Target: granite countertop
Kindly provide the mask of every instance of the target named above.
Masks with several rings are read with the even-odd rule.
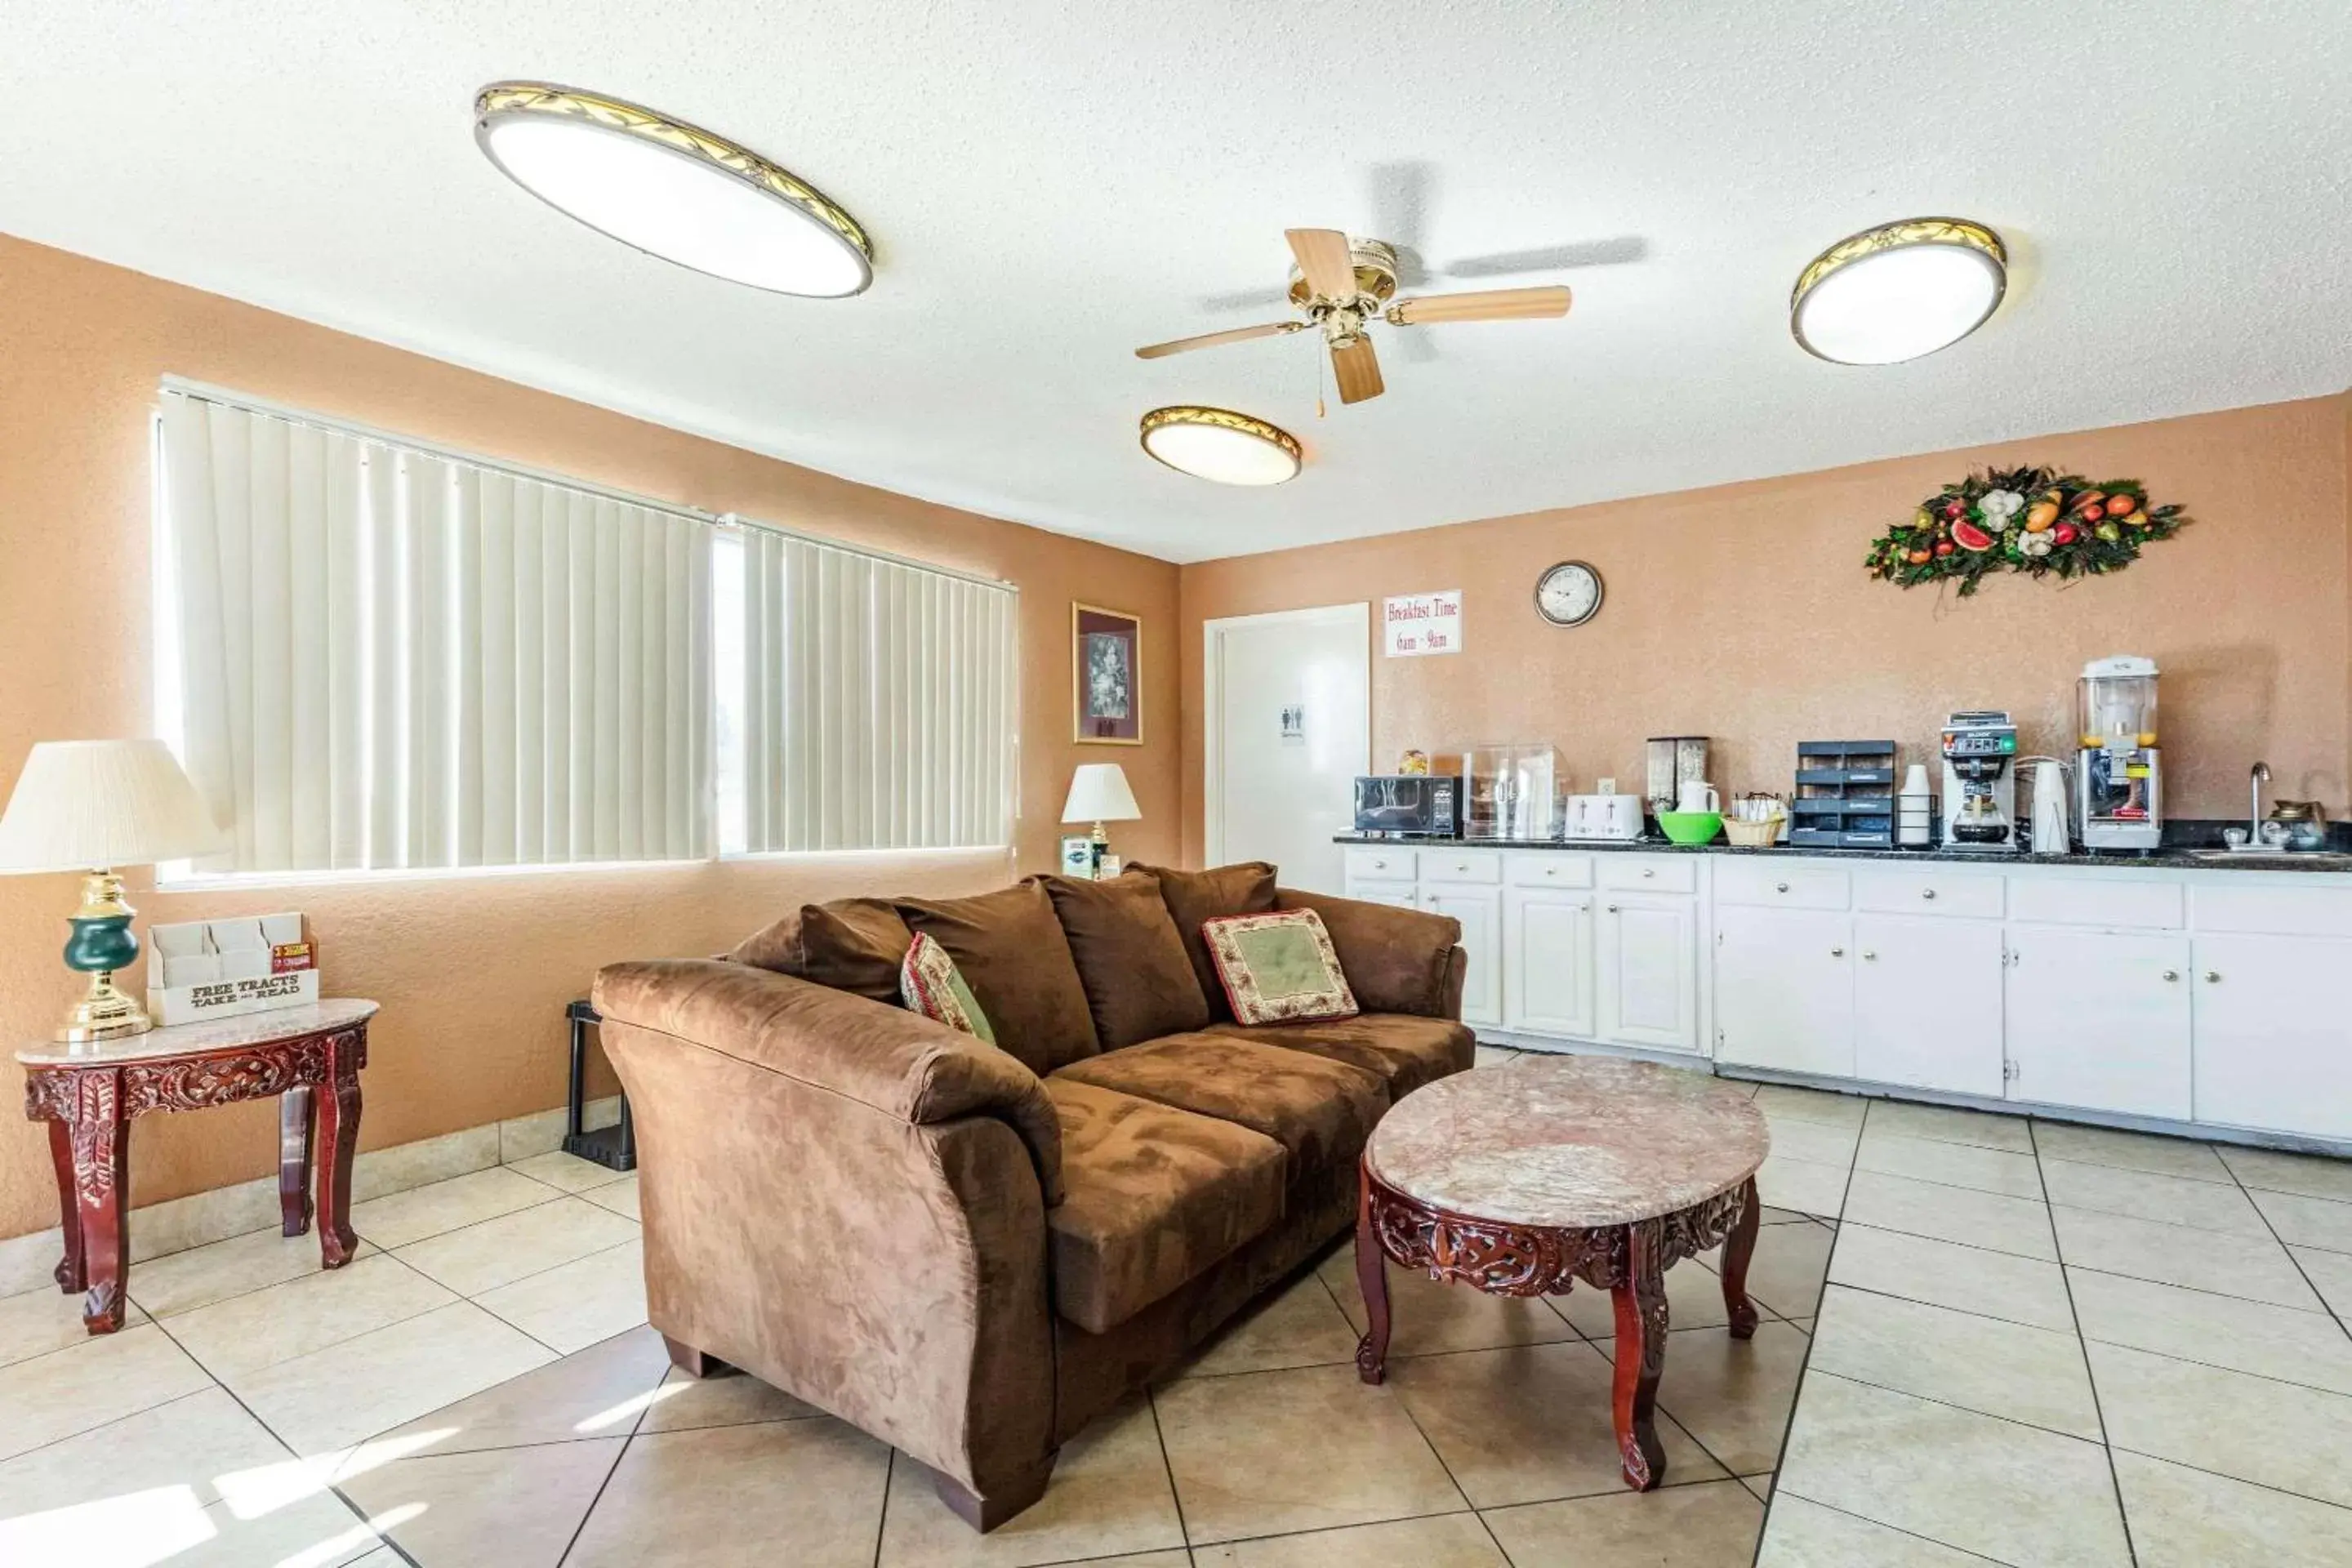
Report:
[[[2225,858],[2195,854],[2196,841],[2145,852],[2075,853],[2064,856],[2032,856],[2007,849],[1847,847],[1780,845],[1757,848],[1736,847],[1722,839],[1702,846],[1678,845],[1658,837],[1635,840],[1530,840],[1487,838],[1398,838],[1350,833],[1333,836],[1337,843],[1381,847],[1685,854],[1859,860],[1962,862],[1992,866],[2081,867],[2100,869],[2208,869],[2352,875],[2352,856],[2340,847],[2339,831],[2331,828],[2331,849],[2321,852],[2270,853]]]

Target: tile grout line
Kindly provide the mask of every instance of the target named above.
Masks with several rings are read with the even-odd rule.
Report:
[[[2071,1280],[2066,1273],[2063,1243],[2059,1239],[2054,1215],[2047,1214],[2046,1173],[2042,1173],[2038,1134],[2032,1119],[2028,1119],[2028,1133],[2034,1140],[2037,1174],[2042,1178],[2046,1215],[2050,1224],[2052,1243],[2059,1264],[2061,1281],[2066,1295],[2076,1343],[2099,1428],[2099,1445],[2107,1464],[2119,1526],[2123,1531],[2127,1556],[2136,1568],[2138,1563],[2137,1551],[2106,1424],[2095,1371],[2088,1356],[2088,1339],[2084,1333]]]
[[[1790,1493],[1814,1507],[1948,1551],[1958,1552],[1975,1561],[1996,1564],[1996,1568],[2008,1568],[1999,1560],[1901,1527],[1853,1512],[1847,1509],[1800,1493]],[[1775,1496],[1780,1490],[1776,1485]]]
[[[2287,1243],[2277,1232],[2275,1225],[2232,1168],[2223,1160],[2225,1169],[2230,1169],[2232,1178],[2262,1220],[2268,1234],[2285,1254],[2290,1263],[2313,1294],[2320,1302],[2322,1310],[2335,1320],[2340,1331],[2352,1337],[2352,1326],[2348,1326],[2325,1292],[2320,1290],[2311,1279],[2294,1246]]]
[[[880,1568],[887,1533],[887,1525],[898,1452],[894,1445],[887,1448],[881,1502],[875,1529],[875,1540],[872,1568]]]

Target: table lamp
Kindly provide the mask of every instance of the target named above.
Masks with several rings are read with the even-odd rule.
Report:
[[[1091,821],[1095,867],[1098,871],[1108,846],[1107,821],[1139,820],[1141,815],[1120,765],[1114,763],[1081,764],[1076,771],[1061,820],[1066,825]]]
[[[114,985],[113,975],[137,959],[140,944],[130,928],[136,911],[124,901],[117,867],[170,861],[219,849],[226,837],[170,750],[158,739],[45,742],[33,747],[0,821],[0,874],[77,871],[84,873],[80,907],[71,915],[64,958],[69,969],[90,975],[89,989],[54,1037],[66,1043],[97,1041],[142,1033],[153,1026],[141,1004]]]

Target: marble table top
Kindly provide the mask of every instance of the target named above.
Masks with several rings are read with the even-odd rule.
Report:
[[[42,1042],[16,1051],[16,1060],[27,1067],[84,1067],[121,1065],[291,1039],[347,1027],[376,1014],[379,1005],[371,1000],[342,998],[152,1029],[142,1034],[94,1042]]]
[[[1766,1121],[1742,1089],[1701,1072],[1609,1057],[1524,1057],[1506,1067],[1456,1074],[1408,1095],[1379,1123],[1367,1149],[1371,1169],[1389,1187],[1424,1204],[1486,1220],[1552,1228],[1595,1228],[1662,1215],[1697,1205],[1741,1184],[1756,1171],[1770,1150]]]

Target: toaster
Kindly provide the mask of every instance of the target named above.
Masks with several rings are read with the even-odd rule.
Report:
[[[1568,797],[1563,837],[1570,840],[1630,841],[1641,838],[1644,826],[1644,800],[1640,795],[1575,795]]]

